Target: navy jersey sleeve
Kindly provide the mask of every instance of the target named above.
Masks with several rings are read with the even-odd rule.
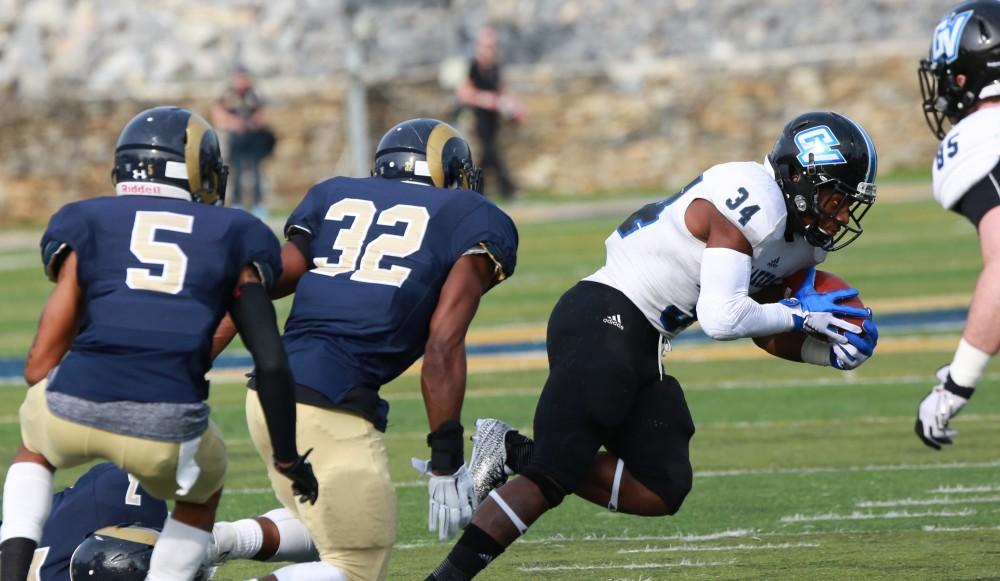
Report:
[[[284,235],[287,240],[298,234],[303,234],[312,239],[320,230],[324,218],[322,214],[325,209],[322,203],[322,195],[321,190],[326,181],[310,189],[300,203],[291,214],[286,222],[284,229]],[[305,255],[306,260],[311,262],[312,256]]]
[[[279,241],[269,227],[258,219],[246,215],[249,219],[245,224],[241,224],[238,262],[241,268],[246,265],[253,265],[258,272],[265,287],[269,289],[280,276],[282,272],[281,251]]]
[[[516,265],[518,241],[517,229],[510,217],[492,203],[484,202],[464,217],[454,231],[452,242],[454,251],[461,254],[477,246],[486,251],[497,266],[500,281],[512,276]]]
[[[57,279],[59,268],[70,250],[80,251],[87,243],[90,232],[82,205],[74,203],[62,207],[51,219],[41,241],[41,256],[47,277],[54,283]]]

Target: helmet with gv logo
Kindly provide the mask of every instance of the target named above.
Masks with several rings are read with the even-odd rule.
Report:
[[[944,16],[934,30],[928,57],[921,60],[918,70],[925,118],[932,132],[940,139],[945,137],[944,123],[946,119],[954,124],[969,114],[974,105],[982,99],[1000,96],[1000,2],[993,0],[978,0],[959,5]]]
[[[860,125],[847,117],[834,112],[810,112],[798,116],[787,123],[766,159],[784,196],[791,230],[801,235],[811,244],[828,251],[838,250],[856,240],[863,232],[860,222],[876,198],[875,180],[877,168],[877,157],[872,140]],[[836,220],[846,206],[848,210],[849,220],[834,232],[826,232],[822,225],[824,221]]]

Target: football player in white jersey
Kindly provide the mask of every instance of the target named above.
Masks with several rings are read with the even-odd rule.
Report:
[[[614,511],[647,516],[674,515],[692,487],[692,470],[687,449],[695,428],[678,381],[664,372],[660,360],[664,345],[697,319],[706,333],[717,341],[751,337],[773,354],[794,360],[852,370],[872,355],[878,336],[869,310],[838,304],[858,293],[853,288],[817,294],[810,275],[794,297],[778,301],[785,277],[824,261],[827,252],[842,248],[862,234],[860,221],[875,199],[876,154],[872,141],[859,124],[837,113],[811,112],[789,121],[764,163],[738,162],[713,166],[671,198],[640,208],[606,239],[607,264],[566,292],[555,306],[548,324],[547,343],[550,371],[535,411],[533,440],[523,437],[499,420],[479,420],[470,468],[481,504],[457,545],[427,579],[458,580],[473,578],[545,512],[573,493]],[[862,317],[863,329],[837,316]],[[509,471],[520,475],[497,490]]]
[[[1000,1],[964,2],[945,15],[934,30],[929,57],[921,61],[919,69],[924,113],[932,132],[941,140],[933,165],[933,194],[942,206],[966,217],[978,230],[983,266],[973,293],[963,334],[951,363],[938,370],[936,384],[919,405],[915,432],[927,446],[940,450],[942,445],[951,444],[956,431],[949,428],[949,422],[967,403],[990,361],[1000,349],[1000,209],[1000,103]],[[953,126],[946,134],[944,127],[946,120]]]

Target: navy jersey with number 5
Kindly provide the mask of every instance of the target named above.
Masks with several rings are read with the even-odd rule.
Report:
[[[384,431],[388,405],[378,397],[378,389],[402,373],[424,353],[431,317],[438,302],[440,291],[454,263],[466,253],[486,253],[497,267],[499,281],[514,273],[518,236],[512,220],[489,200],[472,191],[433,187],[378,178],[360,179],[337,177],[315,185],[291,215],[285,229],[286,237],[302,233],[310,237],[308,263],[311,269],[298,282],[291,314],[285,326],[284,343],[297,384],[321,394],[327,403],[358,411]]]
[[[107,526],[140,523],[152,528],[161,529],[167,515],[167,507],[165,502],[148,495],[134,479],[111,463],[102,463],[96,465],[76,481],[73,486],[54,495],[51,512],[44,526],[42,536],[32,564],[32,571],[40,571],[40,581],[68,581],[70,560],[73,552],[80,543],[93,532]]]
[[[64,250],[69,247],[77,254],[78,280],[84,294],[84,318],[79,332],[47,390],[95,402],[121,401],[199,404],[207,397],[208,383],[204,376],[211,366],[210,352],[214,330],[230,306],[239,273],[245,265],[255,265],[268,284],[280,274],[280,248],[276,238],[266,225],[245,212],[178,199],[145,195],[122,195],[115,197],[101,197],[68,204],[52,217],[41,243],[47,271],[53,280]]]

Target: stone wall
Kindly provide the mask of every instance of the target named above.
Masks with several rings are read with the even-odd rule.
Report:
[[[504,78],[528,110],[525,123],[504,127],[507,156],[522,189],[562,194],[670,190],[715,162],[763,157],[786,119],[808,109],[833,109],[855,118],[869,130],[880,152],[880,172],[927,165],[936,143],[924,126],[915,71],[935,23],[951,0],[730,0],[722,3],[685,0],[296,0],[167,0],[138,7],[127,0],[0,0],[0,180],[0,224],[44,220],[58,205],[79,197],[109,193],[112,150],[119,128],[141,108],[177,103],[208,115],[229,66],[238,58],[250,65],[270,103],[270,118],[281,142],[266,168],[271,195],[290,205],[318,178],[352,171],[346,135],[347,51],[353,37],[368,57],[359,74],[366,83],[371,144],[396,121],[415,116],[448,117],[455,109],[445,70],[461,70],[476,27],[488,20],[497,26],[508,65]],[[468,132],[472,128],[460,116],[456,122]]]
[[[721,63],[690,59],[666,60],[642,67],[623,67],[598,71],[569,71],[552,67],[519,67],[509,70],[509,82],[528,110],[526,122],[504,126],[507,157],[522,189],[558,193],[648,191],[674,188],[715,162],[761,158],[770,147],[783,123],[795,114],[812,109],[832,109],[853,117],[868,129],[879,151],[881,172],[927,165],[936,143],[924,125],[915,74],[916,53],[912,47],[876,46],[836,60],[811,60],[800,54],[793,59],[768,52]],[[160,100],[66,99],[10,104],[0,112],[0,215],[6,223],[42,219],[61,203],[84,196],[108,193],[113,142],[122,125],[141,108],[167,102],[183,105],[208,115],[213,101],[211,94],[176,86]],[[275,157],[266,166],[271,192],[290,204],[314,182],[332,174],[351,172],[344,109],[346,84],[262,81],[262,90],[271,95],[270,117],[280,140]],[[453,108],[450,92],[440,87],[435,77],[373,84],[368,91],[371,143],[396,121],[415,116],[448,116]]]

